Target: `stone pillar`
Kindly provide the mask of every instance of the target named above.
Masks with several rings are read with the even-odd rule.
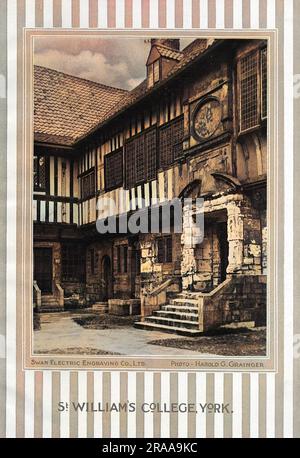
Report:
[[[140,238],[141,262],[141,292],[146,293],[150,292],[162,281],[161,274],[161,265],[157,264],[156,259],[157,255],[156,250],[156,245],[155,238],[152,234],[148,234]]]
[[[267,259],[268,239],[267,221],[266,216],[266,211],[263,211],[261,215],[261,230],[262,236],[261,234],[262,240],[262,274],[267,274]]]
[[[195,255],[195,248],[198,243],[202,240],[201,233],[201,229],[197,225],[194,218],[195,214],[195,210],[192,205],[183,205],[183,220],[181,241],[182,249],[181,271],[182,281],[182,290],[192,290],[193,286],[194,276],[197,270],[197,267]]]
[[[229,248],[228,262],[227,273],[236,273],[242,271],[243,259],[243,216],[241,210],[240,203],[232,201],[227,206],[227,228]]]

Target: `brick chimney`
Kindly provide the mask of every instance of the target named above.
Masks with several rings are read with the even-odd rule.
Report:
[[[180,40],[178,39],[172,39],[156,38],[152,38],[151,41],[151,47],[156,44],[159,45],[161,45],[178,51],[180,47]]]

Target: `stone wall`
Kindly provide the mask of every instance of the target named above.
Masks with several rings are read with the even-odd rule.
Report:
[[[251,273],[260,274],[262,271],[262,261],[261,257],[262,249],[262,233],[260,217],[259,211],[246,204],[242,207],[243,221],[243,244],[244,248],[243,257],[243,264],[242,269],[244,272],[251,271]]]
[[[62,281],[61,285],[64,291],[64,302],[65,308],[80,308],[85,306],[86,304],[86,290],[85,283],[83,282],[68,282]]]
[[[210,294],[204,294],[199,299],[201,313],[199,315],[199,328],[204,331],[215,328],[221,325],[232,323],[250,322],[254,322],[255,326],[266,326],[267,282],[267,277],[264,275],[232,275],[225,283],[224,287],[220,286],[220,289]]]
[[[141,259],[141,295],[150,293],[154,289],[167,280],[174,277],[174,279],[181,275],[181,234],[172,233],[172,251],[173,259],[171,263],[158,263],[158,254],[157,239],[163,234],[140,234]],[[179,291],[178,286],[174,287],[174,292]]]

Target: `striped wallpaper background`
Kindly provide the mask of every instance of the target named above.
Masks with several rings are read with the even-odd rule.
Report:
[[[22,371],[22,343],[21,324],[16,315],[16,294],[17,268],[15,263],[7,263],[7,289],[6,430],[7,437],[243,437],[289,437],[293,435],[294,414],[293,409],[295,391],[293,387],[293,337],[291,332],[293,321],[293,277],[290,273],[293,261],[293,238],[285,235],[284,248],[286,256],[284,276],[281,269],[278,274],[284,283],[282,302],[278,319],[278,335],[280,351],[278,373],[259,374],[255,373],[191,373],[99,371]],[[16,163],[19,151],[22,116],[19,109],[21,102],[16,90],[22,82],[22,27],[67,28],[99,28],[140,30],[144,28],[156,30],[160,28],[180,31],[184,29],[202,30],[211,29],[279,29],[279,80],[281,84],[279,95],[279,127],[285,131],[285,137],[279,140],[280,151],[284,151],[285,188],[291,196],[293,171],[292,166],[293,136],[287,134],[293,127],[293,102],[292,98],[293,66],[293,0],[8,0],[7,5],[8,81],[8,114],[7,141],[8,145],[7,170],[8,177],[7,190],[11,204],[7,211],[8,236],[7,241],[7,259],[15,259],[17,246],[16,215],[17,198],[16,187],[17,180]],[[128,399],[139,404],[144,401],[165,402],[228,402],[232,404],[233,415],[205,413],[165,413],[143,414],[140,409],[132,413],[116,413],[58,412],[57,407],[58,400],[69,401],[120,402]],[[290,225],[293,220],[293,206],[285,201],[285,222]]]

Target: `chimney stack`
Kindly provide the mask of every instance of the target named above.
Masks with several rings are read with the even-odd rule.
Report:
[[[180,45],[180,40],[178,39],[172,39],[156,38],[152,38],[151,41],[151,47],[156,44],[164,46],[174,50],[179,51]]]

